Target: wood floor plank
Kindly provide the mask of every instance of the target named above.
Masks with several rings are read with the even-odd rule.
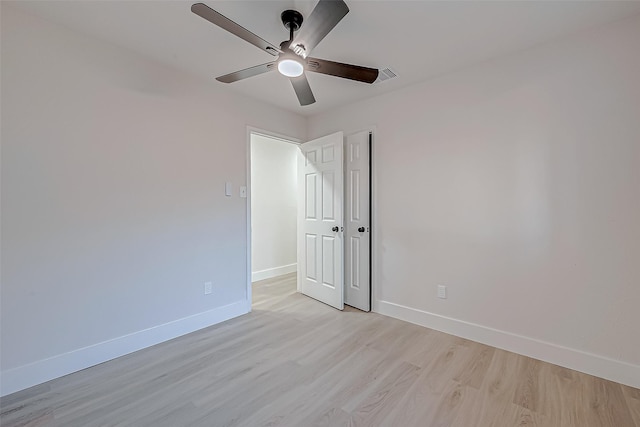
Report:
[[[240,427],[275,426],[398,426],[497,427],[530,426],[559,427],[640,427],[640,390],[372,313],[365,313],[348,307],[342,312],[297,293],[295,273],[253,284],[254,307],[252,313],[5,397],[0,400],[0,424],[4,427],[44,426],[49,427],[128,427],[235,426]]]
[[[373,364],[380,359],[380,352],[367,347],[362,347],[359,351],[344,355],[344,359],[332,368],[323,372],[314,380],[304,385],[302,390],[291,390],[279,396],[275,396],[270,404],[257,411],[244,421],[243,425],[247,427],[263,426],[304,425],[306,420],[322,418],[325,412],[339,407],[341,402],[345,402],[344,396],[349,396],[353,383],[353,379],[364,376],[367,369]]]
[[[339,408],[332,408],[322,413],[318,418],[310,420],[309,425],[315,427],[325,427],[348,426],[356,426],[352,421],[352,416],[346,412]]]
[[[640,389],[637,389],[622,385],[622,388],[626,403],[637,427],[640,427]]]
[[[418,377],[420,373],[420,367],[403,362],[388,373],[378,387],[370,394],[351,412],[353,424],[357,426],[365,426],[380,425],[390,411],[395,405],[406,393]]]
[[[470,398],[467,394],[469,387],[462,385],[456,381],[450,380],[442,391],[438,395],[438,399],[431,400],[435,403],[429,411],[422,411],[422,416],[418,419],[423,425],[436,426],[451,426],[458,414],[458,412],[464,400]]]
[[[470,353],[467,360],[453,379],[463,385],[467,385],[478,390],[480,388],[488,371],[488,368],[493,358],[496,349],[479,343],[474,343],[470,348]]]
[[[520,369],[521,356],[506,351],[495,349],[493,356],[479,390],[474,393],[475,398],[471,400],[464,411],[460,411],[454,425],[461,426],[476,427],[491,426],[514,425],[518,415],[518,406],[512,403],[518,386],[518,373]]]
[[[620,384],[591,376],[585,375],[584,379],[587,384],[587,389],[589,393],[590,399],[588,407],[590,411],[590,419],[597,420],[599,425],[607,427],[628,426],[633,427],[635,424],[625,398]]]
[[[523,357],[518,357],[519,367],[517,375],[517,386],[514,394],[513,403],[527,409],[534,411],[538,411],[540,406],[539,384],[540,370],[543,363],[534,359]]]
[[[469,348],[449,339],[448,346],[439,347],[439,352],[426,367],[422,368],[421,374],[398,404],[385,419],[384,425],[428,425],[425,420],[431,418],[443,402],[451,398],[448,394],[453,393],[459,384],[451,379],[459,372],[459,366],[463,366]]]

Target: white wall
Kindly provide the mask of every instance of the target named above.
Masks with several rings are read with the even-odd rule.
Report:
[[[339,130],[350,132],[376,125],[374,148],[374,183],[375,307],[380,312],[640,387],[640,377],[640,181],[640,16],[594,31],[486,63],[430,81],[311,118],[308,132],[310,139]],[[448,285],[449,299],[436,299],[438,284]]]
[[[143,58],[137,54],[70,31],[2,5],[2,176],[1,379],[2,395],[248,311],[247,294],[247,256],[246,199],[238,198],[238,186],[246,185],[247,125],[304,138],[307,119],[242,97],[210,81],[201,80]],[[234,197],[224,197],[224,181],[234,183]],[[214,294],[203,296],[204,281],[213,281]]]
[[[251,138],[251,203],[252,275],[254,281],[268,278],[296,271],[297,253],[296,237],[297,227],[297,145],[284,141],[253,134]]]

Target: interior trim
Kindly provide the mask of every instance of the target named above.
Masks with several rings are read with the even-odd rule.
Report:
[[[374,308],[377,313],[481,343],[547,362],[640,389],[640,366],[599,355],[508,332],[432,313],[386,301],[378,301]]]
[[[252,282],[254,282],[271,278],[286,274],[292,273],[297,271],[297,263],[290,264],[262,270],[258,271],[252,272]]]
[[[136,332],[89,346],[7,370],[0,374],[0,395],[4,396],[45,382],[125,355],[219,323],[250,312],[250,303],[246,299],[237,302]]]

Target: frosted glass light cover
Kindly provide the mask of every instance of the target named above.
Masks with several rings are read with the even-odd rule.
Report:
[[[303,66],[300,62],[290,59],[284,59],[278,63],[278,71],[282,74],[288,77],[297,77],[303,74]]]

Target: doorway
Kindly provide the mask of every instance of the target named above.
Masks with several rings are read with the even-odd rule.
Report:
[[[296,260],[297,252],[296,238],[297,226],[296,222],[297,208],[297,143],[292,140],[251,131],[249,144],[250,164],[250,201],[251,211],[250,215],[251,243],[251,283],[297,272]]]
[[[248,264],[248,296],[252,297],[252,282],[260,286],[278,283],[289,279],[298,291],[340,309],[343,302],[364,311],[371,311],[371,242],[370,233],[371,229],[370,152],[373,132],[369,131],[344,136],[340,133],[332,135],[331,145],[326,137],[303,144],[293,139],[249,128],[248,137],[248,183],[250,189],[248,203],[248,242],[250,249]],[[307,229],[310,205],[317,209],[313,215],[319,218],[322,231],[318,234]],[[326,228],[328,207],[339,221]],[[335,195],[325,200],[322,195],[335,190]],[[325,291],[331,291],[331,298],[323,298],[321,293]],[[320,296],[310,292],[310,282]],[[312,159],[318,159],[316,166],[309,167]],[[329,160],[336,165],[327,170]],[[308,156],[310,147],[316,147],[313,152]],[[315,187],[311,198],[308,190]]]

